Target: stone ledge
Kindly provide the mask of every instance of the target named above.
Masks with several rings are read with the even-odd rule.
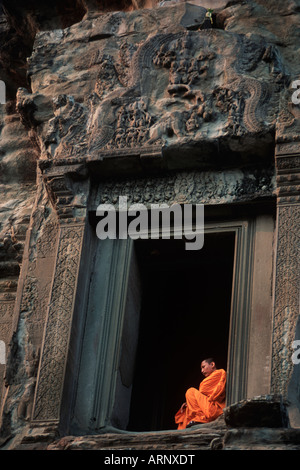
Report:
[[[237,429],[229,429],[225,434],[223,441],[223,450],[300,450],[300,429],[284,428],[241,428]]]
[[[77,436],[67,436],[49,445],[46,450],[211,450],[211,443],[222,439],[224,431],[219,432],[206,429],[198,430],[190,431],[177,431],[131,434],[109,434],[85,436],[75,437]]]
[[[11,448],[18,450],[66,450],[131,451],[135,450],[152,451],[178,451],[227,450],[300,450],[300,429],[284,428],[209,428],[210,427],[195,426],[193,430],[171,431],[163,431],[148,433],[107,433],[99,435],[73,436],[66,436],[47,444],[43,439],[37,441],[25,439],[18,445]]]
[[[1,450],[107,450],[105,451],[115,450],[206,450],[222,448],[222,444],[226,428],[223,416],[220,416],[215,422],[197,425],[185,430],[173,430],[146,432],[137,432],[121,431],[114,428],[104,428],[100,434],[83,435],[79,436],[71,435],[60,437],[56,434],[52,428],[45,427],[29,429],[19,438],[13,436],[4,443]]]
[[[2,444],[2,450],[80,450],[125,451],[183,451],[222,450],[300,450],[300,429],[296,428],[246,427],[232,428],[225,424],[224,415],[214,422],[207,424],[201,424],[185,430],[173,430],[150,432],[133,432],[119,431],[114,428],[107,428],[100,434],[77,436],[72,435],[60,437],[50,428],[29,430],[20,437],[11,437],[11,441]]]
[[[76,436],[67,436],[55,441],[48,445],[47,450],[145,450],[208,450],[220,448],[226,429],[223,416],[220,416],[215,422],[197,425],[187,429],[181,430],[172,430],[148,432],[119,432],[114,428],[98,435]]]

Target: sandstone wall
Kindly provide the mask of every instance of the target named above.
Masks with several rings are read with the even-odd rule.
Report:
[[[296,142],[299,134],[299,108],[291,102],[291,83],[300,77],[298,54],[300,30],[299,1],[287,1],[185,1],[125,0],[113,3],[89,0],[46,2],[28,1],[21,7],[17,1],[3,0],[0,25],[0,79],[6,83],[6,104],[0,106],[0,339],[5,342],[7,367],[2,363],[0,371],[5,379],[2,439],[22,432],[30,420],[38,364],[51,289],[62,197],[69,198],[65,215],[71,208],[78,216],[87,203],[80,179],[88,172],[103,176],[129,172],[141,173],[146,162],[161,170],[194,171],[212,169],[225,172],[230,169],[243,168],[266,173],[265,182],[260,181],[261,197],[274,195],[274,151],[276,143]],[[52,165],[58,167],[71,162],[82,165],[84,169],[67,193],[58,198],[57,179],[45,178],[45,169]],[[280,340],[283,323],[278,320],[275,364],[284,363],[283,351],[285,346]],[[274,387],[285,390],[291,373],[289,368],[282,377],[274,365]],[[214,28],[202,29],[208,4],[214,8]],[[294,340],[296,312],[289,319],[289,341]],[[111,155],[118,156],[116,165]]]

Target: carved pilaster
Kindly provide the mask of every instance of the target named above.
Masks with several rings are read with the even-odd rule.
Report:
[[[84,163],[75,163],[70,162],[66,165],[60,164],[56,165],[51,162],[40,161],[40,166],[49,197],[56,211],[60,221],[84,221],[86,214],[86,208],[89,191],[89,180],[87,177],[86,167]]]
[[[272,368],[272,385],[273,391],[287,396],[289,383],[294,366],[292,360],[293,349],[292,344],[294,340],[300,339],[295,337],[297,320],[299,316],[300,280],[300,161],[300,141],[278,145],[276,155],[277,179],[277,246],[276,255],[274,293],[274,310]]]
[[[280,144],[277,146],[276,159],[278,198],[278,203],[281,207],[283,205],[300,204],[300,142],[294,142],[286,144]]]
[[[73,316],[83,241],[84,237],[86,216],[86,202],[89,191],[89,180],[85,178],[85,173],[80,165],[70,165],[68,166],[56,166],[43,168],[43,174],[48,193],[58,216],[59,224],[59,231],[55,266],[53,272],[52,287],[45,326],[32,415],[32,425],[45,424],[59,424],[61,406]]]
[[[64,379],[71,328],[74,305],[84,231],[84,224],[67,224],[60,227],[59,239],[56,262],[53,278],[53,282],[44,335],[41,358],[40,362],[32,418],[32,422],[47,422],[58,423],[60,416],[60,410]]]

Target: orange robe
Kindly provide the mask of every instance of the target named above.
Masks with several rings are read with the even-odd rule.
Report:
[[[218,369],[213,372],[200,383],[199,390],[195,388],[189,388],[186,393],[186,407],[183,411],[179,410],[175,416],[175,422],[178,426],[177,429],[185,429],[187,425],[191,420],[202,423],[207,423],[214,420],[222,414],[225,404],[226,371],[222,369]]]

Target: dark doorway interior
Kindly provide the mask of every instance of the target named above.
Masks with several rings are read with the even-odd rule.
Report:
[[[214,355],[218,368],[226,369],[229,331],[234,251],[234,232],[228,232],[206,234],[203,249],[196,251],[186,251],[183,240],[136,240],[135,246],[142,279],[142,302],[139,339],[128,430],[139,431],[146,431],[168,429],[176,429],[174,415],[185,400],[185,390],[192,386],[198,387],[203,377],[200,370],[201,359]]]

